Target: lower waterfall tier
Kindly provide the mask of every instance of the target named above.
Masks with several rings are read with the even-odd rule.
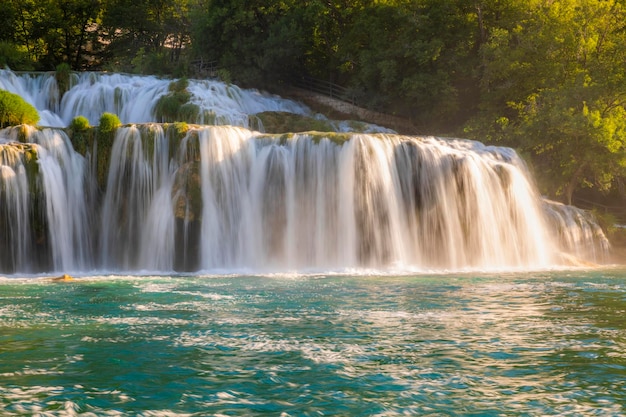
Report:
[[[2,273],[105,270],[113,271],[284,270],[334,270],[348,268],[476,269],[543,268],[561,264],[571,259],[600,262],[609,246],[601,230],[583,210],[542,201],[517,154],[509,148],[489,147],[473,141],[380,134],[309,133],[269,135],[229,126],[186,126],[183,130],[160,124],[122,125],[112,137],[82,135],[79,143],[60,129],[36,129],[23,126],[0,131],[0,269]]]

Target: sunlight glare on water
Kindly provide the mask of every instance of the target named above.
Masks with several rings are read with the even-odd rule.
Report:
[[[623,415],[626,396],[626,322],[621,319],[626,308],[626,275],[624,269],[585,270],[524,273],[396,276],[301,275],[265,276],[129,276],[81,277],[67,283],[37,278],[0,278],[0,409],[3,415],[322,415],[377,416],[412,415]]]

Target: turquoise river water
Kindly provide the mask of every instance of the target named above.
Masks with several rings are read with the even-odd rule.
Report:
[[[617,267],[604,269],[481,274],[472,273],[387,276],[360,274],[317,275],[85,276],[65,283],[43,278],[0,278],[0,415],[80,416],[320,416],[385,416],[408,415],[441,416],[611,416],[626,415],[626,270]]]

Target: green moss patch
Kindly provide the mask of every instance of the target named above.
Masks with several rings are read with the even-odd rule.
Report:
[[[270,133],[302,132],[307,131],[332,132],[336,130],[330,121],[324,120],[320,120],[312,117],[286,112],[262,112],[255,115],[260,121],[265,132]]]
[[[10,126],[14,126],[22,124],[36,125],[39,120],[39,115],[36,109],[17,94],[11,93],[5,90],[0,90],[0,128],[4,128]]]

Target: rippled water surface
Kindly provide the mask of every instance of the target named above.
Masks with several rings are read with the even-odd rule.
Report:
[[[293,275],[269,276],[81,277],[71,282],[54,282],[38,278],[0,278],[0,415],[142,415],[301,416],[334,415],[348,416],[441,415],[509,416],[544,415],[626,415],[626,271],[620,268],[588,271],[400,276]]]

